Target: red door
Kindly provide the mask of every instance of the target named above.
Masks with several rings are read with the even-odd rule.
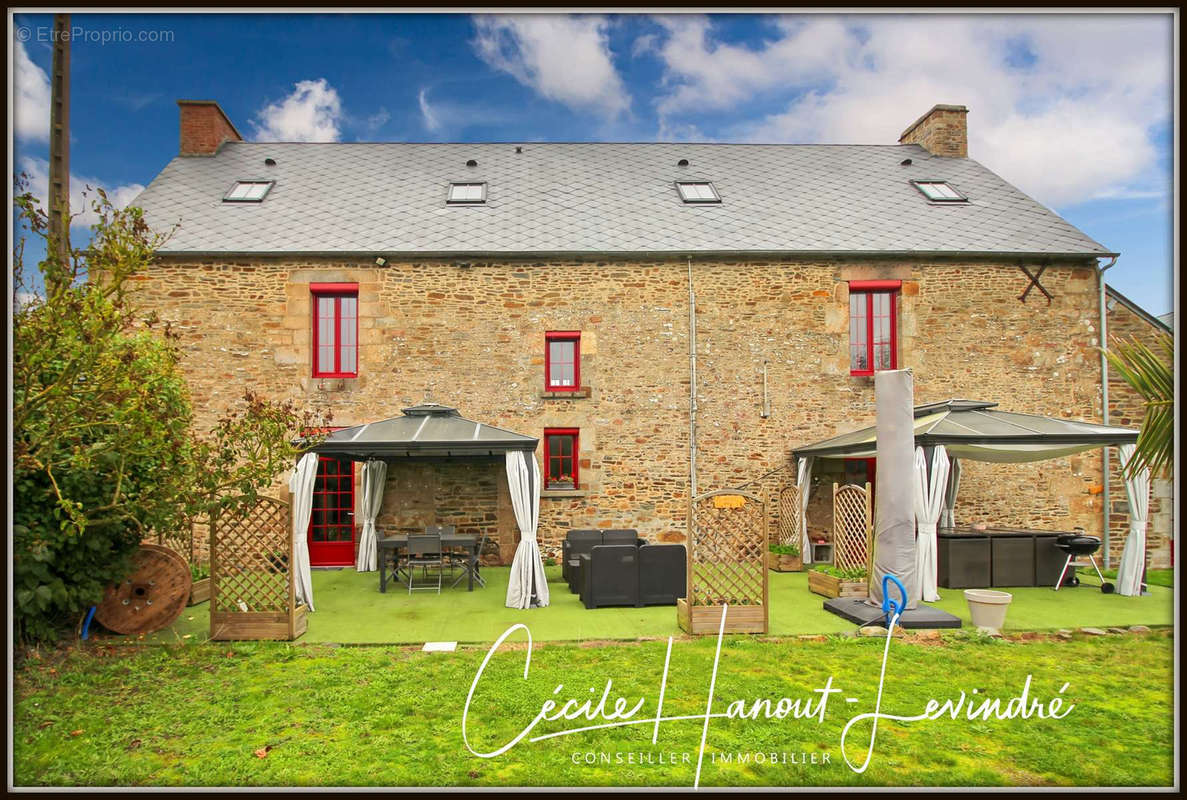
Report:
[[[353,461],[321,456],[314,490],[312,510],[309,531],[309,546],[310,562],[312,566],[346,566],[354,563],[354,504]]]

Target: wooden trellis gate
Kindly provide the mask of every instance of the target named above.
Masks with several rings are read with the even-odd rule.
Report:
[[[870,484],[864,486],[852,485],[839,486],[833,483],[833,520],[834,564],[841,569],[869,568],[873,552],[873,523]]]
[[[801,555],[803,544],[801,537],[803,528],[802,523],[802,505],[799,487],[794,485],[783,487],[778,496],[778,528],[779,544],[785,545],[794,544],[801,546]]]
[[[756,495],[735,490],[721,490],[700,495],[692,501],[688,538],[688,582],[686,596],[678,601],[678,621],[683,630],[695,634],[716,634],[720,628],[722,605],[728,605],[725,632],[766,633],[768,625],[767,521],[764,501]]]
[[[296,604],[293,565],[293,539],[291,533],[291,508],[286,502],[262,496],[254,506],[242,513],[225,513],[212,519],[210,525],[211,593],[210,608],[211,628],[210,637],[214,640],[294,639],[303,634],[307,628],[306,606]]]

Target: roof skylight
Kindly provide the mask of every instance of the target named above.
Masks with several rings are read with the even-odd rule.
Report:
[[[968,198],[945,181],[931,180],[914,180],[910,182],[928,199],[933,202],[951,203],[956,202],[967,202]]]
[[[678,181],[676,184],[682,200],[686,203],[720,203],[721,199],[712,183],[705,181],[696,182],[688,181]]]
[[[482,182],[454,182],[450,184],[446,202],[453,204],[480,204],[486,201],[486,184]]]
[[[270,180],[242,180],[235,183],[223,198],[223,202],[261,202],[269,192],[274,182]]]

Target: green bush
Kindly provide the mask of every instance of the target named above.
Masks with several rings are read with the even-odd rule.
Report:
[[[800,549],[797,543],[791,543],[789,544],[774,544],[770,545],[769,549],[772,554],[779,555],[800,556]]]
[[[249,505],[300,453],[291,442],[303,426],[325,425],[311,414],[297,415],[291,403],[273,404],[247,391],[243,404],[229,412],[206,438],[194,436],[191,401],[179,367],[180,353],[175,337],[152,318],[141,317],[129,298],[130,278],[146,268],[164,237],[149,232],[139,209],[117,210],[101,191],[94,205],[100,219],[85,250],[60,248],[49,232],[48,218],[29,193],[17,196],[18,227],[44,240],[46,256],[36,267],[41,280],[35,300],[25,301],[24,239],[14,247],[13,386],[13,615],[18,641],[47,641],[74,625],[85,608],[100,601],[107,586],[126,577],[136,548],[155,531],[185,530],[196,518]]]
[[[867,578],[867,570],[863,567],[859,567],[843,569],[832,565],[824,564],[819,565],[812,565],[811,569],[837,578],[843,581],[860,581]]]

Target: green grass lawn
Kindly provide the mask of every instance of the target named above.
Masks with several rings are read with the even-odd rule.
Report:
[[[653,746],[651,723],[520,743],[499,758],[471,756],[463,742],[461,721],[465,698],[489,645],[430,655],[412,648],[240,643],[157,647],[104,644],[28,659],[14,674],[13,773],[16,785],[225,785],[692,786],[703,720],[664,722]],[[823,720],[711,720],[701,786],[1169,785],[1173,779],[1173,642],[1168,630],[1147,633],[1064,640],[1034,634],[1004,642],[962,633],[892,643],[882,712],[916,715],[930,697],[942,701],[964,692],[1010,699],[1031,675],[1030,695],[1046,702],[1068,681],[1063,697],[1075,706],[1065,719],[882,721],[869,770],[859,776],[845,765],[839,745],[842,729],[851,716],[873,710],[883,639],[833,637],[779,640],[740,636],[725,639],[716,682],[714,712],[739,699],[808,698],[831,677],[837,689]],[[522,731],[560,683],[559,699],[597,697],[612,678],[612,696],[646,700],[638,718],[655,714],[667,642],[639,643],[559,643],[535,647],[526,681],[522,645],[494,656],[475,693],[467,730],[475,750],[492,751]],[[704,714],[716,640],[676,640],[664,700],[665,716]],[[816,756],[818,763],[724,763],[720,756],[740,752]],[[871,728],[859,722],[849,740],[849,756],[860,763]],[[544,722],[532,734],[560,731],[581,724]],[[539,613],[529,618],[534,632],[551,624]],[[1074,602],[1086,602],[1100,593],[1083,591]]]
[[[402,587],[389,585],[387,593],[378,593],[377,573],[358,573],[351,569],[313,571],[315,612],[309,615],[309,627],[301,641],[353,644],[402,643],[415,644],[438,640],[491,643],[514,622],[529,622],[538,641],[653,638],[679,634],[674,607],[586,609],[561,580],[559,567],[547,567],[552,605],[525,611],[505,608],[508,568],[484,568],[489,586],[467,593],[464,582],[439,594],[425,592],[409,596]],[[1125,597],[1102,594],[1085,579],[1081,587],[1056,591],[1046,587],[1009,589],[1015,597],[1007,615],[1006,630],[1051,630],[1089,626],[1168,625],[1173,623],[1173,590],[1154,586],[1149,597]],[[853,630],[853,624],[823,610],[823,598],[808,591],[806,573],[770,573],[770,631],[771,635],[825,634]],[[153,641],[198,643],[207,639],[209,628],[209,603],[187,609],[174,627],[150,637]],[[958,616],[969,625],[968,609],[961,590],[940,589],[941,601],[935,605]]]

